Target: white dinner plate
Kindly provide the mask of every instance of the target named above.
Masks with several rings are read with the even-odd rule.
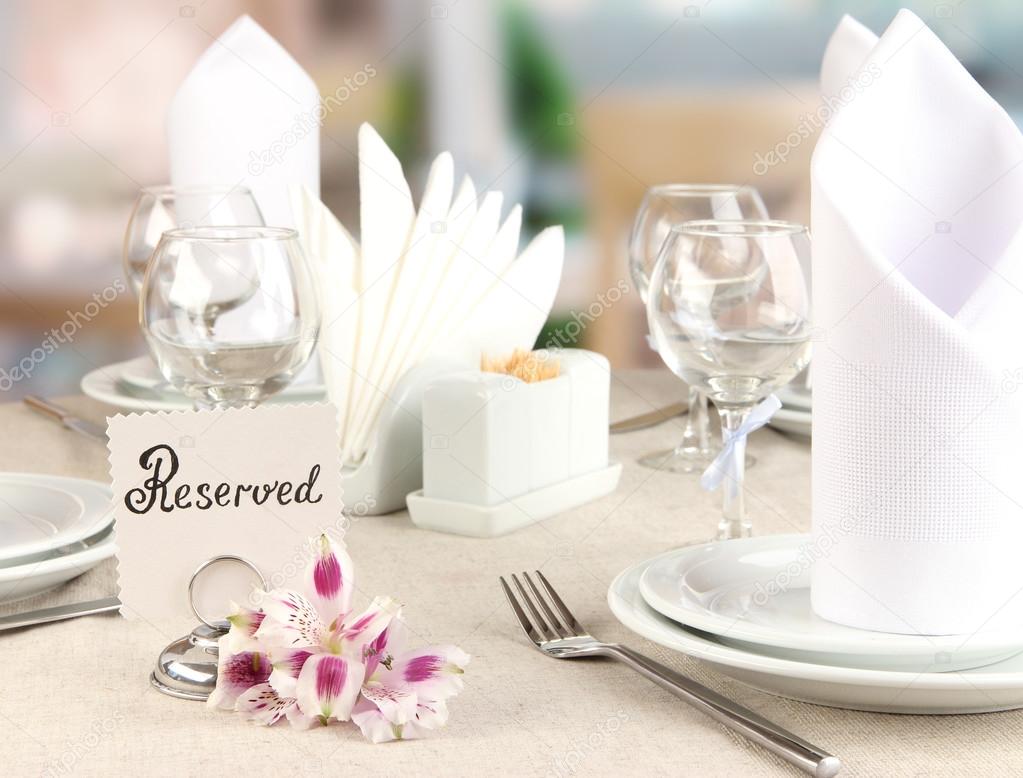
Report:
[[[726,675],[767,693],[826,706],[891,713],[950,714],[989,712],[1023,707],[1023,653],[986,667],[946,673],[921,673],[853,668],[805,662],[771,656],[722,644],[709,635],[688,629],[664,617],[646,604],[639,591],[640,578],[649,563],[643,562],[622,572],[612,583],[608,592],[608,603],[613,613],[628,629],[665,647],[699,659]]]
[[[812,416],[810,411],[794,408],[782,407],[773,415],[768,424],[779,431],[803,438],[811,438]]]
[[[111,491],[106,485],[90,480],[47,475],[15,473],[0,473],[0,565],[3,561],[58,549],[98,533],[112,522]]]
[[[802,410],[807,411],[811,410],[812,404],[812,397],[811,390],[801,383],[795,381],[778,389],[775,393],[785,408],[792,410]]]
[[[815,556],[809,535],[777,535],[708,543],[671,551],[651,560],[640,580],[640,593],[649,606],[673,621],[714,635],[720,642],[776,656],[851,667],[924,672],[944,672],[991,664],[1023,651],[1023,630],[1006,625],[993,625],[991,630],[968,636],[931,636],[884,633],[841,625],[816,616],[810,606],[810,569]]]
[[[84,394],[101,402],[127,410],[142,411],[164,411],[189,410],[194,407],[193,402],[176,390],[160,382],[146,378],[147,368],[142,362],[152,362],[148,356],[106,366],[87,373],[80,383]],[[270,404],[324,401],[327,393],[321,383],[293,383],[265,401]]]
[[[86,572],[119,551],[112,534],[104,540],[77,553],[22,565],[0,568],[0,604],[21,600],[50,590]]]

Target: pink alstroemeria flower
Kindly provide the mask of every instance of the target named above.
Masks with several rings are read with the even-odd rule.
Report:
[[[261,650],[254,635],[264,616],[263,612],[240,608],[235,605],[233,614],[228,619],[230,626],[229,632],[218,643],[218,667],[217,686],[206,702],[209,707],[235,710],[260,724],[272,725],[285,716],[296,728],[305,729],[312,725],[316,719],[302,714],[295,699],[282,697],[267,683],[273,669],[270,656]]]
[[[264,619],[255,632],[255,639],[270,652],[274,668],[267,680],[271,688],[284,698],[294,697],[303,714],[315,717],[325,724],[331,719],[349,720],[363,682],[366,668],[362,661],[364,647],[374,641],[387,626],[397,608],[391,598],[377,598],[360,616],[351,613],[351,600],[354,587],[353,565],[344,548],[324,534],[316,542],[314,562],[307,575],[308,598],[294,591],[274,590],[266,595],[263,602]]]
[[[446,723],[448,714],[446,700],[455,695],[463,688],[462,674],[471,657],[459,648],[449,645],[405,650],[406,626],[396,617],[378,638],[365,647],[366,670],[361,699],[354,709],[352,718],[366,737],[375,743],[398,739],[410,739],[422,736],[424,731],[441,727]]]

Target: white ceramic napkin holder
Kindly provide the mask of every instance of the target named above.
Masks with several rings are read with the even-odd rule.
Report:
[[[464,371],[445,375],[430,382],[423,395],[423,488],[406,496],[412,522],[422,528],[477,537],[502,535],[610,493],[617,486],[622,465],[608,462],[609,382],[610,370],[607,358],[593,352],[575,349],[540,353],[561,363],[559,377],[528,384],[505,374]]]
[[[356,466],[345,466],[342,470],[343,499],[346,513],[350,516],[377,515],[394,512],[405,508],[405,496],[411,491],[422,488],[423,480],[422,453],[423,449],[421,409],[424,390],[431,380],[442,374],[464,370],[464,363],[443,359],[430,359],[411,369],[398,383],[395,390],[382,410],[375,438],[361,462]]]

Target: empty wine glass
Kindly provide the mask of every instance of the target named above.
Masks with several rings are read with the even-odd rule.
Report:
[[[123,245],[123,262],[126,275],[132,288],[138,293],[141,288],[147,265],[161,236],[165,231],[178,227],[264,225],[264,219],[251,191],[245,187],[188,187],[159,186],[142,188],[136,199],[126,230]]]
[[[758,191],[750,186],[722,184],[667,184],[653,187],[647,192],[635,218],[629,244],[630,273],[642,299],[646,303],[649,281],[661,248],[671,228],[692,220],[706,219],[729,220],[769,218]],[[706,397],[691,385],[688,400],[688,412],[681,442],[673,449],[656,451],[641,457],[638,461],[645,466],[682,473],[702,473],[713,457],[709,437],[709,417]]]
[[[200,408],[253,407],[289,384],[311,355],[319,329],[318,305],[296,230],[256,226],[214,227],[168,230],[160,239],[145,275],[140,298],[140,322],[147,342],[162,375]]]
[[[723,444],[737,433],[757,403],[796,376],[810,361],[810,301],[807,284],[810,250],[809,234],[804,226],[780,221],[703,221],[689,222],[672,229],[663,246],[650,282],[647,306],[649,327],[659,352],[667,366],[684,381],[706,393],[721,415]],[[743,495],[745,437],[737,435],[724,482],[724,505],[718,539],[749,536],[751,529]]]

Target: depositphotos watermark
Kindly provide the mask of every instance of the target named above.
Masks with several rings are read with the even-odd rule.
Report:
[[[551,332],[545,344],[545,348],[550,349],[564,348],[575,344],[585,329],[614,305],[618,303],[630,290],[629,284],[623,279],[613,286],[598,294],[596,299],[582,312],[573,310],[570,316],[571,320]]]
[[[881,76],[882,70],[876,62],[871,62],[854,76],[850,78],[837,94],[825,96],[815,111],[802,115],[798,123],[786,137],[765,153],[756,153],[752,169],[755,175],[762,176],[775,166],[786,162],[791,154],[808,139],[825,126],[834,114],[841,108],[851,103]]]
[[[547,773],[548,778],[565,778],[576,773],[588,759],[608,746],[611,739],[630,718],[629,713],[620,707],[604,720],[598,723],[594,730],[584,739],[579,741],[573,741],[569,749],[554,759]]]
[[[77,740],[65,742],[63,752],[47,763],[42,772],[43,778],[55,778],[59,776],[70,775],[76,772],[76,768],[87,755],[98,747],[103,740],[112,735],[115,730],[125,722],[125,715],[119,711],[115,711],[112,715],[100,720],[95,720],[84,735],[80,736]]]
[[[84,305],[80,311],[66,310],[66,318],[61,325],[44,334],[44,339],[15,365],[8,369],[0,368],[0,391],[8,391],[15,384],[32,376],[38,366],[62,346],[72,342],[79,331],[103,311],[127,289],[123,280],[118,278],[102,290],[93,294],[91,300]]]
[[[314,109],[296,114],[292,125],[267,147],[259,151],[252,150],[247,168],[250,175],[258,176],[283,160],[289,150],[293,148],[315,128],[322,127],[327,116],[346,102],[379,73],[373,65],[367,63],[363,68],[344,78],[344,82],[332,93],[322,98]]]
[[[267,590],[286,588],[297,576],[305,571],[320,554],[319,535],[304,540],[294,548],[291,557],[276,570],[266,577]],[[336,542],[343,543],[347,531],[363,517],[370,514],[378,503],[372,494],[366,494],[360,500],[345,504],[341,515],[331,527],[324,528],[321,532]],[[248,605],[252,608],[261,607],[262,593],[254,589],[248,596]]]

